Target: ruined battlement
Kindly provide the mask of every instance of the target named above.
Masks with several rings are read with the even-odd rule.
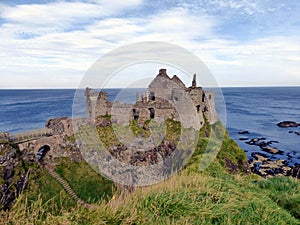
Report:
[[[199,119],[199,126],[201,127],[204,122],[203,114],[205,115],[209,123],[212,124],[218,120],[215,109],[214,96],[214,92],[207,92],[197,85],[196,80],[196,74],[193,76],[192,85],[187,88],[177,75],[174,75],[171,79],[166,69],[160,69],[157,75],[149,85],[147,91],[140,96],[137,92],[136,99],[136,103],[132,104],[125,104],[117,102],[112,102],[108,101],[108,94],[102,91],[97,92],[90,88],[87,88],[85,93],[86,99],[86,103],[87,121],[93,124],[100,125],[102,124],[97,124],[97,118],[107,115],[111,115],[111,122],[119,124],[128,125],[133,120],[137,120],[139,124],[143,124],[146,120],[159,118],[164,120],[170,118],[177,120],[181,120],[184,118],[179,118],[179,114],[189,108],[187,105],[189,101],[179,101],[188,97],[193,103],[193,109],[191,113],[195,113]],[[188,120],[188,118],[183,119]]]

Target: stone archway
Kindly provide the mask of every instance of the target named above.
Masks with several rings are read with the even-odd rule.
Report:
[[[45,144],[46,145],[41,146],[37,152],[36,154],[37,156],[38,161],[41,162],[42,162],[46,155],[50,150],[51,149],[49,145]]]

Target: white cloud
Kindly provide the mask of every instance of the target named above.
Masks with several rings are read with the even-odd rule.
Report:
[[[300,85],[300,73],[295,71],[300,71],[300,66],[299,62],[290,60],[290,56],[299,54],[300,50],[299,39],[298,37],[271,37],[252,41],[248,43],[242,44],[237,42],[236,44],[215,46],[218,50],[218,54],[223,54],[230,58],[229,62],[233,64],[229,65],[226,61],[214,61],[214,57],[207,60],[207,63],[220,84],[227,86],[244,86],[267,85],[275,86],[286,85]],[[212,52],[205,52],[209,57],[213,56]],[[239,53],[241,49],[248,54]],[[289,78],[293,76],[293,80]]]
[[[143,3],[142,0],[132,0],[120,2],[116,0],[108,1],[110,0],[103,0],[101,1],[94,1],[97,3],[87,2],[82,2],[78,1],[74,2],[67,2],[61,1],[45,4],[26,4],[14,6],[3,5],[0,13],[0,17],[8,22],[1,26],[3,30],[2,35],[9,33],[17,38],[42,36],[48,33],[59,32],[63,32],[67,30],[75,30],[83,28],[95,20],[111,16],[115,16],[122,13],[130,8],[137,7]]]
[[[217,79],[220,85],[253,85],[260,83],[274,85],[295,83],[293,85],[300,85],[299,66],[300,38],[296,35],[292,36],[275,34],[261,38],[253,38],[242,42],[233,37],[225,39],[215,32],[222,22],[219,17],[200,12],[196,14],[188,7],[171,7],[167,10],[158,10],[154,13],[143,16],[126,16],[126,11],[143,5],[142,0],[133,0],[120,2],[105,0],[90,0],[83,2],[66,2],[60,1],[47,4],[39,4],[8,6],[3,6],[0,16],[4,21],[0,28],[0,76],[5,78],[0,87],[25,87],[31,84],[39,87],[46,86],[55,86],[55,78],[58,86],[64,85],[70,87],[78,84],[80,78],[92,63],[106,53],[117,47],[133,42],[144,41],[164,41],[179,45],[197,54],[209,67]],[[219,0],[209,3],[237,10],[247,10],[249,15],[255,10],[260,10],[256,3],[250,3],[246,1],[223,1]],[[40,73],[40,77],[35,76],[36,73]],[[49,82],[44,83],[47,78]]]
[[[85,20],[94,18],[98,18],[115,15],[133,7],[136,7],[142,4],[142,0],[116,1],[118,0],[101,0],[103,1],[86,2],[82,2],[78,1],[74,2],[69,2],[59,1],[51,3],[45,4],[26,4],[14,6],[7,6],[3,5],[2,10],[0,16],[4,19],[9,21],[13,23],[19,23],[25,25],[34,25],[38,26],[53,25],[58,26],[61,24],[69,24],[74,22],[78,22],[82,19]]]
[[[238,1],[228,0],[212,0],[211,3],[211,4],[216,5],[219,7],[224,8],[228,10],[232,9],[237,10],[238,10],[241,12],[243,12],[250,15],[254,13],[256,11],[257,6],[255,2],[255,1],[242,0]]]
[[[213,18],[205,15],[194,15],[190,13],[187,9],[180,8],[177,8],[162,12],[157,15],[152,16],[149,21],[145,28],[149,32],[157,34],[163,34],[168,36],[174,39],[178,38],[179,39],[194,39],[200,37],[207,38],[212,35],[212,30],[215,25],[215,22]]]

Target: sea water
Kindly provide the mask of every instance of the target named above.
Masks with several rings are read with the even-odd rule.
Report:
[[[300,163],[300,137],[294,133],[289,133],[289,131],[300,131],[300,127],[296,128],[280,128],[275,124],[281,121],[290,120],[300,122],[300,87],[252,87],[250,88],[223,88],[222,90],[226,106],[226,126],[231,136],[248,155],[250,157],[252,152],[261,152],[258,146],[251,146],[240,140],[240,138],[266,138],[267,141],[279,141],[272,146],[284,151],[284,155],[278,156],[274,155],[270,155],[271,158],[283,158],[288,160],[292,163]],[[72,107],[74,95],[77,90],[71,89],[43,89],[39,90],[0,90],[0,131],[6,131],[12,133],[17,133],[25,131],[44,127],[47,120],[51,118],[67,116],[72,118]],[[119,101],[124,102],[134,102],[136,97],[136,92],[140,93],[145,89],[107,89],[109,96],[109,100],[113,101],[117,96]],[[77,108],[76,116],[85,116],[85,109],[84,90],[81,90],[82,94],[82,98],[80,104]],[[238,133],[245,130],[249,131],[250,134],[242,135]],[[216,107],[218,112],[218,99],[216,99]]]

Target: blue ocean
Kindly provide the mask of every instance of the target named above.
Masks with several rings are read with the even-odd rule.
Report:
[[[259,147],[246,144],[241,138],[264,138],[269,141],[279,141],[272,146],[284,151],[284,155],[277,156],[275,155],[269,157],[274,158],[282,158],[287,159],[290,164],[300,163],[300,136],[293,133],[296,131],[300,132],[300,127],[296,128],[280,128],[275,124],[281,121],[290,120],[300,122],[300,87],[257,87],[253,88],[223,88],[222,90],[226,106],[226,126],[229,131],[230,135],[248,155],[250,157],[252,152],[260,152]],[[12,133],[17,133],[25,131],[44,127],[47,120],[51,118],[65,116],[72,117],[72,108],[74,96],[76,90],[68,89],[43,89],[39,90],[0,90],[0,131],[6,131]],[[143,89],[128,89],[122,91],[120,101],[127,102],[131,102],[135,101],[137,91],[142,93]],[[82,105],[77,106],[78,110],[76,116],[85,116],[85,109],[84,92],[82,89]],[[107,89],[110,100],[114,100],[122,89]],[[240,131],[248,131],[250,134],[239,134]],[[218,99],[216,99],[216,107],[218,112]]]

